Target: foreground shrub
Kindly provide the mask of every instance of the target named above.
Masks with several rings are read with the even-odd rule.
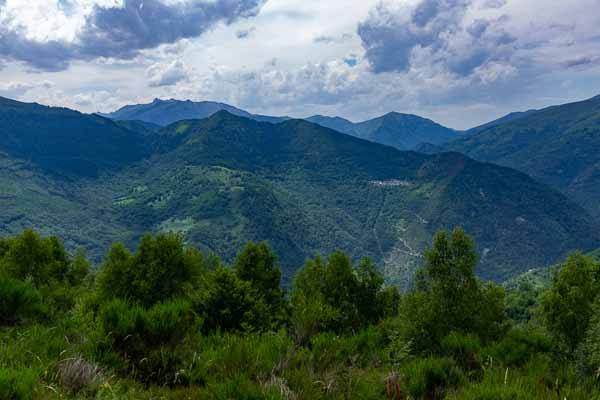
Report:
[[[202,256],[196,250],[184,247],[182,239],[176,235],[168,234],[162,234],[155,236],[147,235],[142,238],[136,253],[132,255],[122,244],[117,244],[112,247],[97,279],[98,293],[101,300],[108,300],[116,297],[149,307],[159,302],[179,297],[185,297],[197,287],[200,274],[203,268]]]
[[[22,280],[31,279],[32,284],[37,288],[43,287],[55,282],[73,285],[79,285],[88,272],[89,266],[81,254],[73,259],[69,256],[59,238],[54,236],[43,238],[32,230],[26,230],[20,235],[5,241],[5,250],[0,262],[0,268],[10,276]]]
[[[595,377],[600,377],[600,305],[597,301],[594,307],[594,314],[591,319],[585,336],[582,342],[578,348],[577,354],[584,372]]]
[[[432,357],[413,360],[400,369],[405,381],[406,389],[411,397],[418,399],[443,399],[448,392],[466,383],[466,379],[452,358],[430,358]]]
[[[250,283],[267,308],[268,322],[269,327],[277,328],[286,319],[286,311],[284,293],[280,285],[281,277],[281,271],[277,262],[277,258],[266,242],[257,243],[249,242],[245,247],[237,256],[234,269],[237,276],[242,280]]]
[[[547,336],[533,330],[528,330],[517,328],[510,331],[499,341],[490,345],[485,349],[485,353],[494,360],[501,362],[504,366],[522,366],[537,354],[549,353],[553,348],[551,339]]]
[[[97,334],[96,353],[106,363],[118,369],[122,369],[143,381],[161,384],[171,384],[179,382],[185,378],[180,376],[181,365],[184,361],[179,354],[179,346],[185,338],[197,332],[197,321],[190,304],[180,300],[159,303],[148,309],[138,306],[132,306],[122,300],[116,299],[101,307],[97,319],[98,330]],[[114,357],[115,353],[119,356],[116,361]]]
[[[559,343],[563,343],[569,352],[573,352],[585,336],[590,319],[593,313],[593,304],[600,291],[600,283],[597,279],[600,274],[600,266],[591,258],[578,253],[569,257],[554,278],[552,285],[542,296],[541,301],[542,311],[546,325]]]
[[[194,380],[199,383],[212,381],[225,381],[240,375],[247,376],[254,380],[263,382],[269,379],[273,375],[277,375],[287,363],[292,355],[292,342],[282,331],[280,333],[252,333],[241,336],[229,333],[208,335],[200,338],[198,344],[199,353],[198,358],[203,361],[197,364],[194,371],[195,376]]]
[[[221,266],[214,271],[207,274],[205,287],[203,287],[196,300],[198,312],[204,320],[203,327],[203,332],[213,332],[217,330],[225,332],[240,331],[262,331],[271,329],[272,316],[269,312],[270,308],[265,302],[263,298],[250,282],[239,278],[234,271],[226,267]]]
[[[15,400],[29,400],[33,398],[34,389],[37,379],[35,372],[26,368],[17,370],[5,368],[0,368],[0,399]]]
[[[356,331],[371,324],[375,324],[385,317],[396,314],[399,299],[399,295],[396,289],[385,289],[382,275],[374,264],[368,259],[363,259],[357,266],[353,266],[350,257],[339,251],[332,254],[325,263],[319,256],[313,260],[308,260],[303,268],[296,274],[291,295],[292,301],[292,326],[296,326],[304,331],[299,337],[315,333],[316,328],[331,330],[339,332]],[[305,312],[304,307],[308,307],[309,313]]]
[[[438,232],[434,238],[433,246],[425,252],[425,264],[417,275],[415,289],[404,298],[401,305],[401,313],[408,322],[405,334],[412,341],[416,351],[425,353],[439,351],[441,340],[452,332],[473,333],[486,342],[493,340],[502,335],[505,317],[504,290],[492,284],[482,284],[475,275],[475,268],[477,264],[477,255],[473,240],[460,229],[456,229],[449,235],[443,231]]]
[[[0,326],[12,325],[26,321],[26,320],[43,314],[45,310],[40,293],[29,283],[17,280],[0,273]]]
[[[441,344],[441,354],[453,358],[463,371],[473,373],[479,372],[481,369],[481,364],[479,358],[479,353],[481,349],[479,339],[473,335],[466,335],[454,332],[442,339]]]
[[[72,309],[80,295],[82,285],[89,271],[89,265],[82,252],[78,252],[75,257],[71,257],[66,251],[61,241],[56,237],[42,237],[32,230],[26,230],[21,235],[3,240],[0,261],[0,274],[21,281],[25,281],[38,291],[48,312],[48,317],[53,319]]]
[[[503,383],[494,383],[484,382],[470,386],[455,397],[450,397],[450,399],[471,400],[528,400],[532,399],[532,395],[530,392],[518,387],[509,386]]]

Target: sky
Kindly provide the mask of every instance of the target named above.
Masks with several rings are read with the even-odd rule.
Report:
[[[547,0],[0,0],[0,96],[93,112],[109,112],[127,104],[146,103],[158,98],[222,101],[255,113],[301,117],[317,114],[342,116],[356,122],[394,111],[417,114],[456,129],[468,128],[512,112],[585,99],[600,94],[600,0],[551,1]]]

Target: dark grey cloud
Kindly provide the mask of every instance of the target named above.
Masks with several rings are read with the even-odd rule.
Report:
[[[124,0],[123,7],[104,8],[96,6],[91,14],[87,16],[85,24],[76,41],[71,43],[59,41],[39,42],[28,39],[20,33],[5,26],[0,27],[0,58],[23,61],[35,68],[43,70],[61,70],[66,68],[70,61],[78,59],[88,60],[101,57],[123,59],[133,59],[141,50],[154,48],[163,44],[173,43],[181,39],[190,38],[199,36],[220,22],[230,24],[241,18],[248,18],[256,15],[266,0],[193,0],[177,3],[165,3],[159,0]],[[66,8],[70,7],[70,2],[63,0],[61,4]],[[0,7],[6,2],[0,0]]]
[[[360,24],[358,28],[358,34],[366,51],[366,57],[370,62],[375,73],[406,71],[410,66],[410,60],[413,49],[417,47],[430,47],[435,50],[442,46],[444,41],[443,34],[456,30],[463,17],[467,7],[471,3],[467,0],[423,0],[415,9],[402,8],[398,10],[389,8],[389,4],[382,2],[372,11],[368,19]]]
[[[414,53],[419,52],[427,55],[431,63],[441,64],[449,71],[461,76],[468,76],[477,68],[487,63],[507,60],[514,50],[511,45],[517,40],[503,28],[508,17],[489,19],[480,18],[465,26],[464,22],[467,12],[473,3],[469,0],[423,0],[415,7],[392,7],[391,3],[382,2],[371,12],[367,20],[359,25],[358,32],[365,50],[365,55],[375,73],[392,72],[405,72],[412,66]]]

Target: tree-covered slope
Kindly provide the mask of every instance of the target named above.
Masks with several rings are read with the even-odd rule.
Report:
[[[85,246],[95,260],[117,239],[132,247],[145,231],[173,231],[181,233],[188,242],[232,260],[235,252],[248,240],[268,240],[280,256],[287,282],[306,257],[342,249],[355,257],[368,255],[383,267],[388,281],[405,285],[421,260],[421,253],[435,230],[462,226],[476,238],[481,256],[480,275],[500,281],[533,265],[550,265],[574,249],[590,250],[600,245],[600,229],[586,212],[555,191],[514,170],[472,160],[455,152],[431,156],[412,152],[406,152],[346,135],[302,120],[292,120],[278,124],[264,123],[222,112],[204,120],[183,120],[155,132],[156,126],[134,122],[117,125],[103,118],[67,111],[67,117],[85,121],[102,121],[110,130],[91,136],[76,129],[60,130],[59,117],[40,127],[43,139],[58,136],[82,138],[77,148],[102,150],[88,155],[103,160],[114,156],[101,153],[112,147],[111,134],[128,139],[122,145],[141,149],[139,155],[113,159],[118,168],[106,168],[114,163],[97,163],[97,175],[57,175],[34,156],[25,159],[5,150],[5,166],[0,171],[3,210],[1,232],[13,234],[27,227],[64,236],[71,247]],[[12,124],[23,132],[39,110],[35,105],[31,119],[24,112]],[[23,144],[35,148],[37,135],[22,136]],[[96,137],[105,137],[109,144],[96,144]],[[41,108],[61,116],[64,110]]]
[[[479,273],[486,277],[500,280],[533,265],[548,265],[575,248],[590,249],[600,242],[598,230],[587,213],[558,193],[511,169],[476,162],[457,153],[428,156],[412,152],[405,152],[348,136],[304,121],[295,120],[276,125],[258,122],[224,113],[219,113],[209,119],[201,121],[182,121],[160,131],[162,153],[148,162],[148,166],[114,177],[126,190],[120,193],[114,209],[137,230],[174,230],[182,232],[193,242],[231,259],[236,246],[246,240],[268,240],[282,257],[286,277],[310,254],[331,252],[339,248],[355,256],[368,255],[385,266],[387,279],[404,283],[420,260],[421,252],[429,237],[438,229],[463,225],[478,241],[482,258]]]
[[[515,120],[486,129],[478,133],[446,144],[442,149],[461,152],[479,160],[493,162],[520,170],[560,190],[586,208],[596,216],[600,216],[600,96],[588,100],[549,108],[529,113]]]
[[[538,110],[529,110],[521,112],[513,112],[494,120],[478,126],[472,128],[465,131],[465,134],[468,135],[474,134],[490,128],[510,122],[514,121],[521,118],[534,113]]]
[[[94,115],[87,115],[69,109],[43,106],[38,104],[22,103],[0,97],[0,150],[18,158],[28,160],[45,169],[54,172],[75,174],[81,176],[94,176],[101,170],[118,167],[133,161],[139,160],[146,155],[146,148],[139,134],[117,125],[109,119]]]

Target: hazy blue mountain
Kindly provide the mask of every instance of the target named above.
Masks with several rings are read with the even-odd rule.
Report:
[[[485,129],[477,133],[443,145],[442,151],[458,151],[479,160],[493,162],[520,170],[560,190],[592,212],[595,216],[600,216],[600,96],[585,101],[550,107],[523,115],[519,118]]]
[[[182,101],[173,99],[167,100],[156,99],[152,102],[147,104],[129,105],[125,106],[114,112],[102,115],[115,120],[137,120],[163,126],[185,119],[203,119],[209,117],[218,111],[225,110],[233,114],[248,117],[251,115],[245,111],[223,103],[203,101],[204,102]]]
[[[330,117],[319,115],[306,118],[306,120],[337,131],[371,141],[395,147],[401,150],[413,150],[422,143],[442,144],[459,136],[458,132],[440,125],[430,120],[413,115],[394,113],[390,113],[377,118],[357,123],[338,117]],[[220,111],[226,111],[232,114],[253,119],[262,122],[279,123],[292,119],[286,116],[280,117],[256,115],[226,104],[213,102],[199,102],[172,100],[156,100],[152,103],[126,106],[115,112],[101,115],[117,120],[138,120],[164,126],[178,121],[190,119],[204,119]]]
[[[151,103],[125,106],[114,112],[100,115],[116,120],[135,120],[153,124],[160,126],[165,126],[178,121],[189,119],[205,119],[220,111],[226,111],[232,114],[254,119],[260,121],[274,123],[278,123],[289,119],[289,117],[276,117],[261,115],[254,115],[233,106],[223,103],[206,101],[198,102],[194,102],[189,100],[183,101],[173,99],[167,100],[156,99]]]
[[[413,150],[423,143],[429,143],[435,145],[442,144],[459,137],[458,132],[440,125],[430,120],[413,115],[396,113],[390,113],[383,116],[362,122],[356,123],[337,117],[314,116],[307,119],[312,122],[354,136],[371,141],[391,146],[401,150]]]
[[[305,119],[308,121],[315,123],[328,128],[333,129],[346,134],[354,135],[355,124],[349,120],[339,117],[331,117],[319,115],[316,115]]]

